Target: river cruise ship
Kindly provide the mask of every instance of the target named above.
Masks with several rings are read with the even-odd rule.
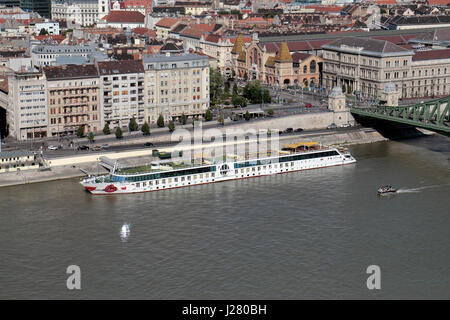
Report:
[[[253,159],[237,159],[229,162],[213,163],[209,161],[202,161],[202,165],[170,162],[154,162],[148,165],[124,168],[118,168],[114,167],[108,175],[87,177],[80,182],[87,192],[97,195],[136,193],[162,190],[240,179],[312,169],[349,164],[357,162],[350,154],[334,148],[325,148],[314,142],[308,142],[286,146],[275,155],[269,153]]]

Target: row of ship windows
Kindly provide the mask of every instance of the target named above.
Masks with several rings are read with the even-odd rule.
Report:
[[[192,184],[191,182],[195,184],[202,183],[215,182],[215,175],[213,172],[211,175],[207,174],[203,175],[203,174],[178,178],[172,178],[157,180],[145,181],[141,183],[136,183],[135,186],[137,188],[144,188],[148,187],[158,189],[161,185],[161,188],[167,188],[183,186]],[[261,170],[270,170],[268,173],[277,173],[271,170],[271,169],[280,169],[279,172],[287,172],[291,170],[306,169],[320,166],[319,164],[294,168],[294,162],[289,163],[281,163],[278,168],[278,165],[271,165],[242,169],[238,170],[234,170],[234,173],[237,178],[243,178],[252,176],[256,176],[256,170],[259,174]],[[200,180],[197,180],[198,176]],[[176,183],[173,186],[172,183]],[[221,173],[224,174],[225,172]]]
[[[174,183],[188,181],[206,178],[215,178],[215,172],[201,174],[195,175],[190,175],[178,177],[170,177],[166,179],[157,179],[158,177],[161,178],[161,175],[168,174],[174,174],[178,172],[167,172],[167,173],[148,175],[137,176],[129,177],[122,177],[114,176],[112,180],[115,182],[140,182],[148,179],[149,181],[142,182],[151,186],[154,185],[162,184],[176,182]],[[226,175],[230,171],[236,175],[253,172],[254,173],[269,170],[271,174],[273,169],[278,169],[289,168],[294,169],[295,162],[288,162],[290,163],[269,164],[256,167],[250,167],[234,170],[220,169],[221,175]],[[309,160],[305,160],[305,162],[315,161],[311,159]],[[329,160],[333,158],[329,157],[326,159]],[[150,180],[149,179],[153,178],[155,180]],[[204,169],[210,169],[208,168],[201,168]]]

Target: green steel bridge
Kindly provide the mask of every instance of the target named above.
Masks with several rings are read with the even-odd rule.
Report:
[[[422,128],[437,132],[444,135],[450,136],[450,96],[446,96],[441,98],[430,100],[419,104],[400,106],[384,106],[380,105],[371,107],[367,107],[355,106],[350,109],[351,113],[359,116],[372,118],[404,124]]]

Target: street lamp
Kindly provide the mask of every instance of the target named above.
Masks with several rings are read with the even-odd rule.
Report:
[[[264,89],[265,88],[261,87],[261,94],[262,100],[261,109],[265,108],[264,107]]]

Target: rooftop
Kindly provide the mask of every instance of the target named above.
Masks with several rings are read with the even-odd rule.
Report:
[[[143,73],[144,71],[142,60],[123,60],[121,61],[111,61],[99,62],[98,65],[99,74],[102,75],[127,74],[132,73]]]
[[[98,77],[98,72],[96,67],[93,63],[88,65],[72,65],[54,66],[44,67],[44,71],[45,75],[48,80],[69,79],[90,78],[94,77]]]
[[[443,49],[441,50],[418,51],[416,52],[415,53],[412,58],[412,61],[434,60],[439,59],[449,59],[450,57],[450,49]]]
[[[180,21],[180,19],[176,18],[164,18],[157,22],[156,25],[158,27],[170,28],[172,27]]]
[[[30,151],[16,150],[12,151],[4,151],[0,152],[0,159],[17,158],[30,156],[34,156],[34,153]]]
[[[413,52],[395,44],[385,40],[380,40],[367,38],[348,37],[342,38],[322,46],[323,49],[327,49],[334,50],[342,52],[358,52],[363,55],[376,56],[389,56],[408,55],[412,55]]]
[[[145,16],[141,13],[138,11],[128,11],[120,10],[116,11],[112,11],[106,16],[102,19],[110,23],[139,23],[143,24],[145,21]]]
[[[153,55],[148,55],[144,56],[144,63],[161,62],[172,62],[179,61],[200,60],[209,60],[208,56],[203,55],[195,54],[188,53],[190,54],[176,55],[163,55],[159,54]]]

